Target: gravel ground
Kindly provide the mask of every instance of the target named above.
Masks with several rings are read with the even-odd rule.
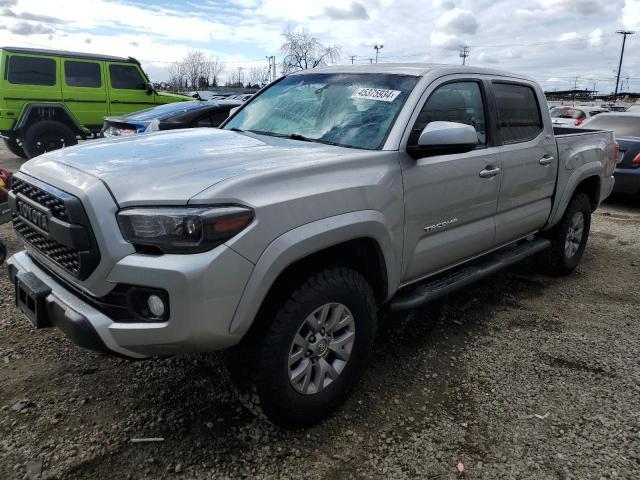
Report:
[[[538,274],[531,260],[409,315],[384,316],[371,365],[351,399],[334,417],[313,428],[294,432],[282,431],[246,412],[233,394],[220,355],[204,355],[138,362],[110,358],[77,348],[55,329],[34,331],[12,305],[12,288],[3,274],[0,279],[0,297],[5,298],[0,311],[0,479],[45,478],[84,479],[109,478],[155,479],[164,478],[205,479],[241,478],[378,479],[498,479],[502,478],[561,479],[639,478],[640,474],[640,301],[638,290],[640,275],[640,199],[615,198],[596,213],[583,263],[573,275],[558,280]],[[14,251],[18,245],[8,225],[0,227],[0,235]],[[160,442],[132,443],[131,438],[163,438]]]

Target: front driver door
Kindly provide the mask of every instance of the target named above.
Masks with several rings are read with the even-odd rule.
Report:
[[[136,65],[132,64],[109,63],[108,70],[110,84],[109,95],[111,115],[121,115],[148,108],[154,105],[154,94],[147,91],[147,87],[148,83]]]
[[[431,121],[450,121],[474,125],[478,135],[478,145],[476,149],[466,153],[429,156],[415,160],[408,155],[403,163],[403,177],[405,196],[405,242],[403,268],[403,282],[408,283],[485,252],[493,248],[495,233],[495,217],[500,184],[500,155],[494,132],[489,128],[486,90],[484,82],[476,79],[465,79],[461,78],[443,83],[426,91],[428,97],[416,119],[406,145],[415,145],[422,129]]]

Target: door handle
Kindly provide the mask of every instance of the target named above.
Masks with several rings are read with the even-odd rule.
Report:
[[[494,177],[500,173],[500,168],[491,166],[487,166],[487,167],[479,172],[479,176],[482,178],[490,178]]]
[[[554,159],[554,157],[550,156],[544,156],[539,160],[539,164],[545,166],[551,164]]]

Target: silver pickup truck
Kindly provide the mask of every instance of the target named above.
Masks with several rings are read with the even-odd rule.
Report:
[[[58,327],[80,346],[135,359],[230,348],[234,376],[252,387],[265,414],[275,423],[292,428],[312,424],[337,408],[363,371],[375,336],[377,310],[410,310],[535,253],[545,271],[558,276],[570,273],[579,263],[587,241],[592,213],[611,191],[617,152],[612,132],[565,129],[554,132],[542,90],[532,79],[493,70],[415,64],[383,64],[362,66],[339,66],[294,73],[277,80],[246,103],[219,129],[194,129],[94,142],[45,154],[24,164],[15,177],[10,197],[15,231],[26,247],[8,260],[10,276],[16,287],[16,303],[36,327]]]

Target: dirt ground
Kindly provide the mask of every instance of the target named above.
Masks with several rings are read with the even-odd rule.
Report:
[[[3,273],[0,277],[0,425],[0,478],[121,479],[217,479],[232,478],[295,479],[502,479],[587,479],[640,478],[640,199],[615,197],[594,214],[591,237],[582,263],[575,273],[559,280],[538,274],[533,259],[409,315],[382,315],[380,332],[370,367],[349,401],[334,417],[311,429],[293,432],[282,431],[246,412],[233,394],[220,355],[204,355],[136,362],[110,358],[79,349],[54,329],[35,331],[12,305],[12,289]],[[8,224],[0,228],[0,234],[13,251],[19,247]],[[0,151],[0,166],[16,163]],[[156,437],[162,441],[133,443],[131,439]]]

